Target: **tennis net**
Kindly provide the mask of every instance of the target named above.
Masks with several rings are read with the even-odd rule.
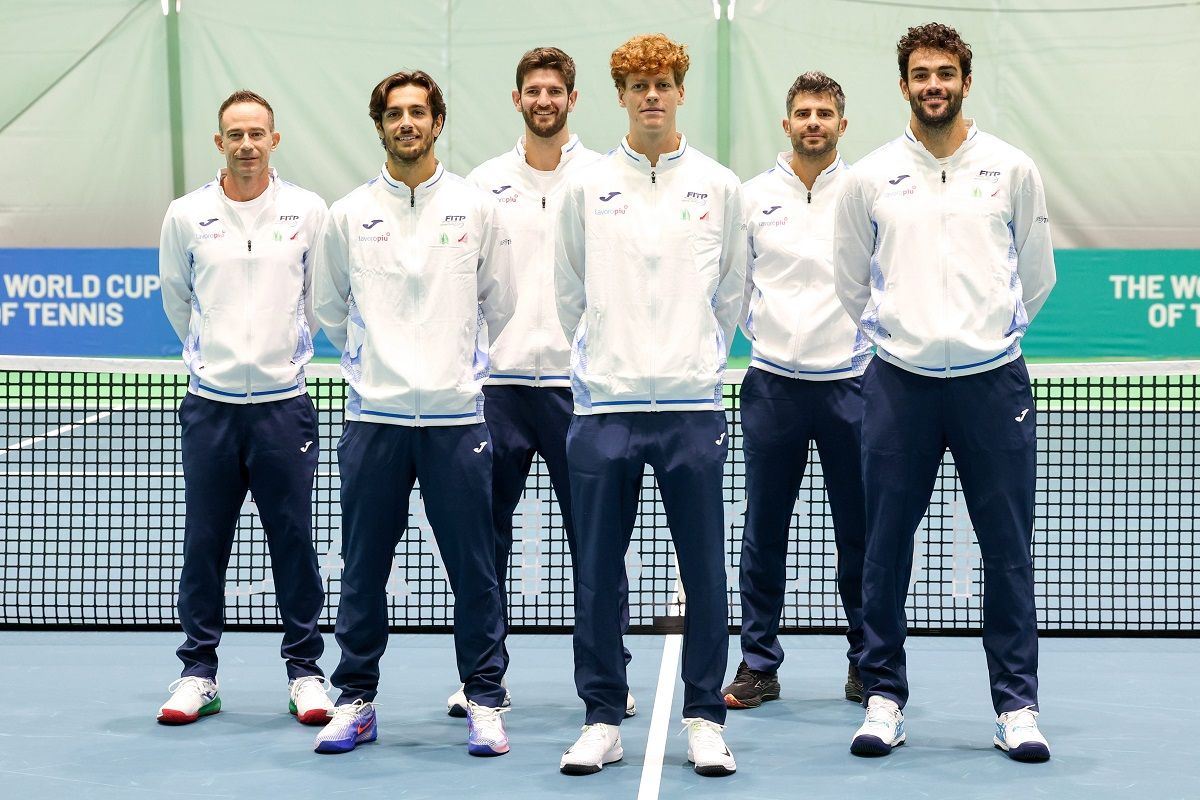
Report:
[[[176,628],[175,589],[181,563],[184,507],[176,408],[187,387],[182,365],[172,361],[20,357],[0,357],[0,552],[2,559],[0,627]],[[1039,420],[1039,456],[1034,550],[1039,626],[1044,632],[1102,634],[1200,634],[1197,606],[1197,439],[1200,362],[1147,362],[1122,364],[1031,365]],[[918,531],[908,611],[912,632],[950,633],[979,631],[983,580],[979,550],[949,455],[943,461],[929,509]],[[570,561],[559,513],[544,466],[537,459],[517,514],[508,584],[510,618],[517,631],[566,631],[574,617]],[[837,599],[832,525],[817,455],[810,452],[808,473],[794,511],[783,626],[786,631],[840,632],[846,624]],[[323,624],[331,625],[337,612],[341,570],[336,441],[342,430],[344,387],[337,365],[317,364],[308,369],[309,391],[318,409],[321,449],[313,499],[314,539],[327,592]],[[397,631],[447,631],[452,623],[452,599],[417,488],[388,586],[391,621]],[[628,562],[633,631],[660,630],[676,601],[676,574],[666,516],[648,473]],[[226,587],[226,623],[230,630],[277,628],[274,588],[264,536],[252,497],[247,499],[240,516]],[[745,498],[738,402],[741,373],[732,371],[725,391],[732,441],[724,488],[732,626],[740,621],[737,575]]]

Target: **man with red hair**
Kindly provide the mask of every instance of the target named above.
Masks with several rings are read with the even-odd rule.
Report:
[[[683,645],[684,719],[689,735],[689,759],[701,775],[730,775],[737,766],[721,735],[726,712],[721,690],[728,649],[722,472],[729,447],[721,388],[728,350],[741,309],[747,252],[739,181],[731,171],[690,147],[675,125],[689,62],[683,46],[659,34],[634,37],[613,52],[610,64],[619,102],[629,115],[629,132],[611,153],[571,178],[565,193],[556,246],[556,286],[560,322],[572,346],[571,366],[574,412],[566,443],[576,536],[576,620],[574,638],[577,689],[587,708],[583,733],[559,763],[564,774],[590,774],[623,757],[619,729],[624,716],[627,691],[620,608],[624,556],[632,534],[645,466],[653,467],[675,546],[687,600]]]

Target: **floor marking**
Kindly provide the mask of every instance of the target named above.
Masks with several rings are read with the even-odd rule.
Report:
[[[0,456],[5,456],[13,450],[19,450],[47,440],[51,438],[105,418],[112,415],[111,411],[97,413],[87,416],[83,420],[59,427],[41,436],[33,437],[23,440],[5,449],[0,449]]]
[[[656,692],[638,795],[638,800],[658,800],[668,732],[673,703],[673,695],[677,680],[681,650],[682,634],[670,634],[665,637],[663,653]]]

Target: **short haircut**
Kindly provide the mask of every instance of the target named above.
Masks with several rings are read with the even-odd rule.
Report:
[[[909,60],[913,52],[919,49],[929,49],[948,53],[958,58],[963,78],[968,77],[971,73],[972,50],[954,28],[938,23],[928,23],[924,25],[909,28],[905,35],[901,37],[897,45],[898,65],[901,78],[907,82]]]
[[[434,121],[439,117],[445,122],[447,108],[440,88],[434,79],[427,73],[421,70],[399,71],[382,80],[372,91],[369,103],[369,115],[375,123],[381,124],[383,113],[387,106],[388,95],[393,89],[409,85],[419,86],[427,91],[428,101]]]
[[[610,60],[610,72],[617,89],[624,89],[626,76],[636,73],[654,75],[667,72],[671,73],[677,85],[682,85],[691,61],[685,51],[685,45],[674,42],[662,33],[638,35],[632,38],[613,51]]]
[[[218,130],[223,132],[222,119],[224,112],[231,106],[238,103],[254,103],[262,106],[268,111],[268,127],[270,131],[274,131],[274,116],[272,107],[267,100],[258,94],[249,90],[243,89],[233,92],[221,105],[218,112]]]
[[[546,69],[558,71],[562,75],[568,94],[574,90],[576,75],[576,67],[572,58],[561,49],[554,47],[537,47],[526,52],[519,61],[516,68],[516,88],[518,92],[522,91],[525,77],[529,72],[540,69]]]
[[[836,106],[839,116],[844,116],[845,108],[845,95],[841,86],[834,80],[821,71],[809,71],[798,76],[791,86],[787,94],[786,107],[786,115],[790,116],[794,99],[799,94],[829,95]]]

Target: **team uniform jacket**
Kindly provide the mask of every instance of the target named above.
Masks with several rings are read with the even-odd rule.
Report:
[[[556,282],[560,322],[572,345],[571,365],[574,410],[577,415],[612,412],[722,410],[722,380],[731,339],[742,310],[746,263],[746,241],[740,185],[733,172],[695,150],[682,137],[678,150],[663,154],[654,167],[623,140],[616,149],[570,178],[560,215],[556,251]]]
[[[484,422],[481,386],[489,373],[489,337],[497,337],[512,314],[510,243],[506,233],[497,225],[494,200],[439,164],[433,176],[414,190],[392,179],[385,167],[378,176],[333,204],[316,255],[315,311],[332,342],[342,350],[341,367],[349,385],[346,419],[412,426],[442,426]]]
[[[564,146],[558,167],[552,172],[538,172],[527,163],[523,136],[513,149],[480,165],[467,176],[467,181],[495,197],[501,223],[512,239],[512,257],[516,310],[502,337],[492,340],[492,370],[487,383],[547,387],[570,387],[570,343],[564,336],[557,314],[554,281],[554,237],[567,176],[599,158],[599,154],[584,147],[573,134]]]
[[[1028,155],[971,125],[967,139],[953,155],[939,163],[909,131],[856,163],[837,211],[835,253],[837,293],[846,309],[875,344],[880,357],[912,373],[949,378],[991,370],[1020,357],[1020,339],[1055,283],[1055,270],[1044,191],[1038,171]]]
[[[244,229],[241,218],[221,188],[222,169],[210,183],[170,203],[162,228],[159,257],[163,305],[168,319],[183,344],[183,359],[190,373],[188,392],[221,402],[245,404],[284,399],[305,393],[304,366],[312,357],[315,331],[311,289],[313,274],[310,252],[326,217],[326,205],[318,195],[282,180],[271,168],[266,200],[250,230]]]
[[[816,178],[811,192],[795,174],[790,165],[791,150],[780,154],[776,166],[743,185],[749,252],[749,263],[746,286],[746,316],[741,327],[752,343],[752,366],[778,375],[809,380],[831,380],[862,375],[870,358],[870,343],[843,309],[834,289],[833,248],[834,211],[847,184],[849,165],[840,157]]]

